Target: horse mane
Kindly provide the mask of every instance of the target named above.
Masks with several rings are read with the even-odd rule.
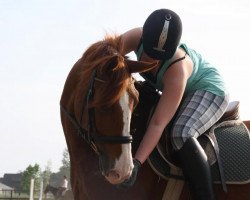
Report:
[[[131,78],[131,75],[128,70],[125,63],[125,57],[121,53],[122,48],[123,48],[120,36],[113,36],[107,35],[104,39],[93,44],[87,49],[80,60],[81,70],[81,74],[79,83],[81,87],[85,87],[85,93],[91,80],[93,72],[96,70],[96,77],[104,81],[105,82],[100,83],[102,88],[99,94],[95,96],[94,101],[90,105],[90,107],[106,106],[110,106],[119,100],[119,99],[124,92],[129,86]],[[98,80],[94,82],[97,84]]]

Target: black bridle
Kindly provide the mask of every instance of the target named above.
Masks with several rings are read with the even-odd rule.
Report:
[[[97,154],[101,153],[95,143],[101,143],[120,144],[125,144],[132,143],[132,139],[133,140],[131,135],[127,136],[107,136],[99,134],[96,128],[95,123],[95,108],[91,107],[90,109],[89,107],[89,103],[94,97],[94,85],[95,81],[99,81],[100,82],[105,83],[105,81],[96,77],[96,70],[95,70],[92,75],[90,83],[88,90],[87,95],[84,99],[84,101],[81,112],[80,120],[78,121],[73,113],[68,112],[62,105],[60,105],[61,111],[63,111],[70,120],[78,130],[78,135],[84,139]],[[88,111],[88,125],[87,130],[81,127],[84,111],[85,106],[87,107]]]

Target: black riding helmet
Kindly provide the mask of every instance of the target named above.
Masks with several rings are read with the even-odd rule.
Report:
[[[142,40],[144,52],[150,57],[154,59],[160,60],[164,60],[169,59],[173,56],[179,44],[181,38],[182,32],[182,23],[180,17],[174,12],[168,9],[159,9],[150,14],[146,20],[143,26]]]

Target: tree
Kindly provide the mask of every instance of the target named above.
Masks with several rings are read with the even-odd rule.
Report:
[[[33,177],[34,181],[34,189],[37,190],[39,189],[40,185],[40,181],[39,177],[40,173],[40,166],[37,164],[33,165],[35,166],[29,165],[26,169],[26,170],[22,172],[22,178],[21,187],[24,192],[29,193],[30,187],[30,182]]]
[[[67,176],[69,180],[70,176],[70,162],[69,153],[67,148],[65,148],[63,152],[63,156],[62,163],[63,165],[61,166],[59,170],[61,173],[62,174]]]
[[[62,161],[63,167],[64,167],[68,169],[70,169],[70,163],[69,152],[67,148],[65,148],[63,152],[63,157]]]
[[[63,176],[67,176],[68,180],[70,180],[70,163],[69,153],[67,148],[65,148],[63,152],[62,165],[59,169],[59,172],[55,173],[52,173],[50,177],[50,181],[49,181],[51,185],[55,187],[59,187],[61,182],[62,182],[63,178]],[[70,186],[70,181],[69,182],[69,188]]]
[[[40,176],[41,176],[41,178],[43,181],[44,186],[45,186],[49,183],[50,177],[52,173],[51,169],[52,163],[51,161],[48,161],[47,165],[45,166],[45,170],[42,172]]]

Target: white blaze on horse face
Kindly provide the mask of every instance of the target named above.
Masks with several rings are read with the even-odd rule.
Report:
[[[131,150],[131,145],[130,143],[128,144],[122,144],[122,152],[120,157],[116,160],[114,168],[115,171],[119,172],[119,175],[120,179],[124,179],[131,175],[133,167],[133,162]],[[130,125],[132,112],[130,107],[129,104],[129,96],[127,92],[125,92],[125,93],[121,98],[119,102],[120,105],[123,112],[123,131],[122,135],[125,136],[129,136],[130,134]]]

